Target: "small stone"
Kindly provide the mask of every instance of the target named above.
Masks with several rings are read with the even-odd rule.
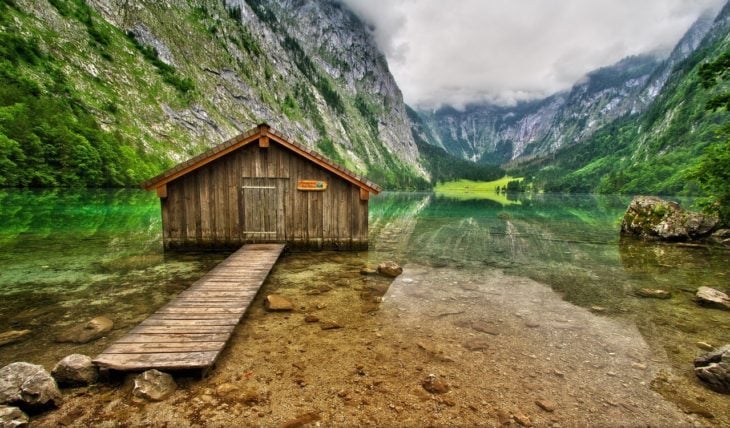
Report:
[[[133,396],[153,401],[159,401],[163,400],[172,394],[177,389],[177,385],[171,375],[154,369],[148,370],[137,376],[134,380],[134,387],[132,392]]]
[[[730,297],[726,294],[718,290],[705,286],[701,286],[696,293],[696,300],[700,305],[718,309],[730,310]]]
[[[226,397],[239,390],[238,386],[235,385],[231,383],[224,383],[219,385],[216,389],[216,395],[220,397]]]
[[[376,267],[370,265],[366,266],[365,266],[360,269],[360,274],[365,275],[374,275],[378,273],[377,267]]]
[[[499,335],[499,333],[496,328],[496,327],[485,321],[475,321],[470,324],[470,326],[473,330],[495,336]]]
[[[52,371],[52,375],[59,384],[72,386],[93,384],[97,380],[98,374],[98,369],[93,363],[91,358],[85,355],[79,354],[72,354],[65,357],[56,364]]]
[[[634,361],[631,365],[632,368],[636,369],[643,370],[647,369],[647,365],[641,363],[635,362]]]
[[[483,351],[488,349],[490,345],[488,341],[483,339],[476,338],[467,341],[462,345],[467,349],[471,351]]]
[[[379,264],[377,269],[378,273],[385,276],[394,278],[402,274],[403,270],[401,266],[396,263],[392,261],[386,261]]]
[[[314,323],[319,322],[319,318],[315,315],[309,314],[305,316],[304,321],[307,323]]]
[[[542,409],[547,412],[554,412],[557,407],[555,403],[551,401],[547,400],[540,399],[535,401],[535,404]]]
[[[10,406],[0,405],[0,428],[9,428],[24,427],[28,425],[29,419],[27,415],[19,408]]]
[[[605,313],[607,310],[607,308],[600,306],[591,306],[591,311],[595,313]]]
[[[319,419],[319,415],[314,412],[310,412],[298,416],[294,419],[290,420],[282,425],[281,424],[281,428],[298,428],[316,421]]]
[[[103,336],[113,328],[114,324],[112,320],[104,316],[100,316],[94,318],[82,325],[75,326],[60,334],[56,338],[56,342],[63,343],[76,343],[83,344],[99,338]]]
[[[0,333],[0,346],[15,343],[25,339],[31,332],[31,330],[11,330]]]
[[[283,297],[275,294],[271,294],[266,296],[265,301],[265,307],[267,311],[291,311],[294,309],[293,305],[290,301]]]
[[[424,389],[430,393],[435,394],[440,394],[447,393],[450,389],[448,384],[439,379],[435,375],[431,374],[421,382]]]
[[[563,378],[565,377],[565,373],[557,370],[558,369],[553,369],[553,374],[559,377]]]
[[[640,297],[650,298],[663,299],[667,299],[671,298],[671,293],[665,290],[657,289],[642,288],[635,291],[635,294]]]
[[[15,362],[0,369],[0,404],[7,404],[16,405],[25,409],[31,409],[53,405],[59,405],[61,401],[61,394],[53,377],[41,366],[23,362]]]
[[[536,322],[532,321],[529,321],[525,323],[526,327],[531,328],[536,328],[540,327],[540,324]]]
[[[320,324],[321,329],[324,330],[340,329],[344,327],[340,324],[334,321],[322,321]]]
[[[525,427],[531,427],[532,423],[529,417],[521,413],[518,412],[513,414],[514,420],[519,424]]]
[[[500,409],[496,413],[499,424],[499,425],[504,426],[511,424],[512,420],[511,416],[506,412]]]
[[[710,344],[709,343],[700,341],[701,342],[696,342],[696,346],[701,349],[707,351],[712,351],[714,348],[715,347]]]

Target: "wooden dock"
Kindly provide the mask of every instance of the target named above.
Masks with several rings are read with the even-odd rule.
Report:
[[[284,244],[253,244],[244,246],[225,260],[183,292],[97,356],[94,362],[102,369],[124,371],[140,371],[154,368],[164,370],[205,370],[213,365],[239,322],[283,250]]]

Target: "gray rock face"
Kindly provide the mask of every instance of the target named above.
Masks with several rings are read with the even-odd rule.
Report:
[[[159,401],[163,400],[172,394],[177,389],[177,385],[171,375],[152,369],[145,372],[135,378],[132,394],[136,397],[153,401]]]
[[[702,382],[715,391],[723,393],[730,393],[730,343],[716,350],[705,354],[694,360],[695,373]]]
[[[62,343],[68,342],[75,343],[86,343],[101,337],[106,333],[112,330],[114,324],[112,320],[104,316],[100,316],[92,319],[88,322],[84,324],[75,326],[62,333],[57,336],[56,341]]]
[[[59,384],[64,385],[87,385],[96,382],[98,375],[98,369],[93,363],[91,358],[85,355],[79,354],[72,354],[65,357],[55,365],[52,371],[52,375]]]
[[[730,310],[730,296],[718,290],[706,286],[702,286],[697,290],[695,298],[700,305],[719,309]]]
[[[10,404],[17,405],[23,408],[34,408],[61,404],[61,394],[55,381],[47,371],[41,366],[23,362],[15,362],[0,369],[0,404]]]
[[[5,406],[0,406],[0,428],[9,428],[24,427],[28,425],[29,420],[27,415],[21,410],[17,407]]]
[[[635,196],[623,217],[621,228],[621,235],[632,236],[648,240],[686,241],[706,239],[718,225],[719,219],[715,216],[711,216],[685,210],[678,203],[648,196]]]
[[[378,265],[378,272],[382,275],[390,277],[396,277],[403,273],[403,268],[395,262],[391,261],[384,261]]]

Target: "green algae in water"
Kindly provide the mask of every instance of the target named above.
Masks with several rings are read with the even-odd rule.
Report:
[[[363,299],[354,310],[376,315],[382,295],[387,297],[388,284],[360,277],[359,265],[390,259],[407,264],[489,275],[498,270],[511,277],[529,277],[558,291],[567,302],[587,308],[600,305],[608,316],[620,318],[636,326],[656,354],[666,355],[675,374],[680,377],[681,388],[656,387],[671,397],[690,393],[698,396],[706,393],[693,377],[689,364],[699,351],[694,344],[699,341],[719,345],[730,342],[730,313],[698,307],[691,299],[695,288],[705,285],[727,291],[730,274],[730,252],[719,248],[653,244],[619,240],[619,221],[630,200],[626,197],[559,195],[520,197],[519,203],[506,206],[490,200],[457,200],[428,193],[383,193],[370,200],[370,251],[358,253],[321,253],[316,255],[316,270],[310,256],[292,254],[276,268],[267,289],[281,293],[294,292],[316,295],[343,287],[355,289]],[[133,190],[46,191],[0,191],[0,330],[29,329],[33,332],[27,340],[0,348],[0,365],[21,359],[50,366],[69,352],[96,354],[226,257],[226,253],[165,253],[162,248],[159,202],[155,194]],[[52,340],[63,328],[99,315],[107,315],[117,323],[110,336],[82,346],[57,344]],[[663,288],[673,293],[667,301],[636,298],[636,288]],[[251,315],[253,321],[261,310],[257,307]],[[716,398],[707,394],[708,403]]]

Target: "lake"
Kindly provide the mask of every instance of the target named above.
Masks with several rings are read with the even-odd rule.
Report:
[[[704,285],[727,291],[730,272],[730,251],[712,247],[644,243],[619,240],[620,219],[631,198],[620,196],[564,195],[524,195],[483,199],[455,198],[429,193],[383,193],[370,200],[370,251],[353,253],[319,252],[286,254],[277,264],[212,373],[203,380],[181,379],[181,388],[167,402],[146,406],[129,401],[129,381],[118,387],[102,385],[73,393],[61,410],[40,416],[38,421],[53,426],[65,417],[82,424],[121,420],[139,423],[281,424],[306,417],[327,424],[462,424],[495,424],[510,418],[539,425],[595,424],[600,425],[645,425],[730,424],[728,397],[708,390],[696,381],[690,362],[702,352],[696,343],[730,344],[730,313],[697,306],[692,299],[695,289]],[[0,347],[0,365],[20,360],[41,364],[48,368],[70,352],[95,355],[226,257],[226,253],[167,253],[162,250],[159,202],[154,194],[136,190],[14,191],[0,191],[0,331],[26,329],[33,331],[26,340]],[[65,329],[99,315],[113,318],[116,328],[106,337],[84,345],[54,343],[54,338]],[[360,275],[360,267],[393,259],[406,269],[396,280]],[[263,295],[274,292],[289,298],[298,309],[289,315],[263,311]],[[637,298],[633,290],[646,287],[671,291],[671,300]],[[446,394],[428,394],[420,384],[432,374],[449,386]],[[303,322],[306,315],[336,323],[343,328],[324,330],[316,323]]]

